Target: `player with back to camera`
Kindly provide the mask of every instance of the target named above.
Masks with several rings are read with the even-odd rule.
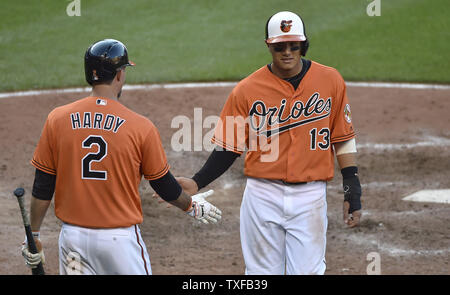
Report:
[[[361,215],[361,188],[357,173],[355,133],[352,125],[350,108],[344,81],[336,69],[302,58],[306,54],[309,44],[301,18],[295,13],[284,11],[272,15],[266,23],[266,43],[273,62],[260,68],[235,86],[224,106],[212,140],[217,146],[201,169],[191,178],[176,178],[186,192],[193,194],[213,181],[225,172],[246,149],[244,174],[248,177],[240,211],[240,238],[247,274],[324,274],[326,267],[325,257],[327,222],[326,184],[334,176],[334,152],[343,176],[344,197],[343,206],[343,221],[350,227],[358,226]],[[235,120],[229,125],[229,117]],[[237,119],[247,117],[247,121]]]
[[[138,190],[142,175],[161,197],[203,223],[215,223],[221,219],[221,211],[204,199],[213,191],[188,197],[170,172],[157,128],[150,120],[128,109],[119,102],[126,75],[125,68],[134,65],[128,58],[127,48],[121,42],[111,39],[106,39],[90,45],[85,54],[85,73],[87,82],[93,87],[90,96],[57,108],[48,115],[38,144],[31,162],[36,168],[32,194],[30,213],[31,228],[40,252],[32,255],[25,244],[21,247],[27,266],[34,267],[44,260],[40,236],[40,228],[54,193],[55,197],[55,214],[63,223],[59,238],[59,274],[151,274],[150,259],[138,225],[143,222],[142,206]]]

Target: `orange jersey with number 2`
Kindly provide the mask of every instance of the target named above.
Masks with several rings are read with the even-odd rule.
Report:
[[[141,201],[138,189],[142,176],[149,180],[157,179],[165,175],[169,169],[158,131],[150,120],[130,110],[115,100],[97,97],[87,97],[73,103],[54,109],[48,116],[31,163],[38,169],[50,174],[56,175],[55,200],[55,215],[64,222],[79,226],[93,228],[109,228],[126,227],[143,222]]]

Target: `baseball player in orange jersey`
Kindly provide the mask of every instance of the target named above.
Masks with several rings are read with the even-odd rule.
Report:
[[[272,56],[272,61],[238,83],[231,93],[223,108],[220,121],[216,128],[212,141],[218,146],[212,153],[202,168],[191,178],[177,178],[185,191],[192,194],[209,184],[227,170],[238,156],[246,150],[244,174],[248,177],[240,212],[240,229],[242,250],[247,274],[323,274],[326,268],[325,259],[327,221],[326,183],[333,178],[335,153],[343,176],[344,197],[343,208],[344,221],[350,228],[358,225],[361,215],[361,186],[357,175],[355,133],[352,125],[350,108],[344,81],[337,70],[303,58],[309,45],[301,18],[292,12],[282,11],[269,18],[266,25],[266,43]]]
[[[85,71],[87,82],[93,86],[90,96],[55,109],[49,114],[31,162],[36,168],[31,204],[31,225],[40,253],[31,254],[25,243],[21,250],[28,266],[35,267],[44,257],[38,233],[54,193],[55,197],[55,214],[63,223],[59,239],[60,274],[151,274],[150,260],[138,226],[143,220],[142,208],[138,189],[142,176],[149,181],[153,189],[167,201],[185,211],[191,216],[205,223],[214,223],[221,219],[221,211],[204,199],[213,191],[189,197],[185,194],[170,172],[158,131],[150,120],[128,109],[118,101],[125,79],[125,67],[135,65],[128,60],[128,54],[125,46],[117,40],[108,39],[97,42],[89,47],[85,55]]]

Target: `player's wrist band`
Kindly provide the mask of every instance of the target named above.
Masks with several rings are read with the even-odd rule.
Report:
[[[336,148],[336,156],[343,155],[341,154],[356,153],[357,151],[356,146],[356,142],[355,138],[352,138],[352,139],[334,144],[335,150]]]
[[[343,179],[352,178],[350,177],[358,176],[358,168],[355,166],[348,166],[350,167],[346,167],[342,169],[341,168],[341,173],[343,177]]]
[[[32,231],[32,235],[35,240],[40,240],[40,231]],[[26,244],[28,240],[27,241],[27,236],[25,236],[25,238],[24,243]]]

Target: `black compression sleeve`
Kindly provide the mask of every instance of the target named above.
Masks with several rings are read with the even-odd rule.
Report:
[[[341,169],[343,180],[344,200],[350,203],[349,214],[357,210],[360,210],[362,206],[360,198],[361,200],[362,191],[361,186],[358,175],[358,170],[356,166],[352,166]]]
[[[180,195],[182,191],[183,190],[169,170],[164,176],[158,179],[149,181],[150,184],[154,191],[163,199],[168,202],[176,200]]]
[[[230,151],[224,150],[213,150],[208,159],[204,165],[192,178],[197,184],[199,190],[212,182],[223,174],[234,162],[240,155],[236,153]]]
[[[38,199],[43,200],[52,200],[55,189],[56,179],[56,175],[49,174],[42,171],[36,168],[35,173],[35,177],[32,191],[32,195]]]
[[[356,166],[351,166],[341,169],[341,173],[343,177],[343,179],[350,178],[358,174],[358,170]]]

